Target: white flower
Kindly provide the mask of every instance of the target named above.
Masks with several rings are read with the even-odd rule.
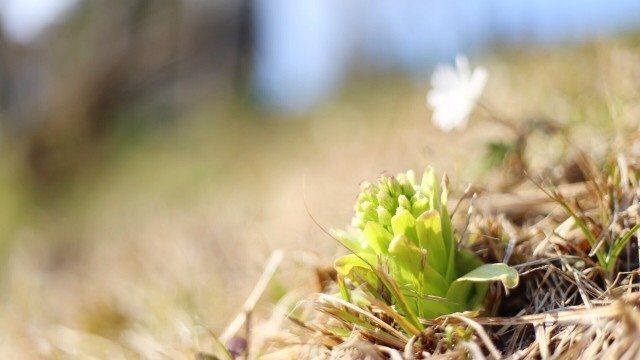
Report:
[[[485,86],[488,76],[487,70],[483,67],[479,67],[471,71],[468,60],[464,55],[457,55],[455,60],[456,64],[456,69],[448,64],[441,64],[437,66],[431,77],[431,84],[432,88],[427,95],[427,103],[433,111],[432,119],[435,124],[444,131],[449,131],[455,128],[461,130],[465,128],[468,122],[468,118],[483,90]]]

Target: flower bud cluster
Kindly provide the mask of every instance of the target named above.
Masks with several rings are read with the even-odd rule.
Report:
[[[358,197],[355,207],[355,215],[352,221],[352,226],[363,231],[367,222],[372,221],[379,223],[391,232],[391,218],[402,210],[407,210],[415,217],[417,217],[429,209],[429,199],[422,190],[420,186],[416,184],[414,173],[410,171],[406,174],[400,174],[396,176],[382,175],[376,183],[363,182],[361,185],[361,192]]]

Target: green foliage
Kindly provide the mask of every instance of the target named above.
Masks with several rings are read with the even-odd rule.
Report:
[[[386,301],[414,323],[416,316],[422,318],[435,318],[442,315],[469,310],[477,310],[481,308],[490,281],[501,281],[507,289],[518,285],[518,275],[516,271],[504,264],[484,264],[472,253],[465,249],[458,249],[447,207],[448,188],[444,180],[440,189],[435,172],[430,168],[425,171],[419,186],[412,171],[396,176],[382,176],[376,184],[364,183],[355,207],[356,213],[352,222],[355,232],[338,232],[337,236],[353,253],[337,259],[334,265],[340,277],[341,293],[348,300],[350,295],[345,283],[345,279],[356,285],[361,285],[379,300],[382,294],[390,294]]]

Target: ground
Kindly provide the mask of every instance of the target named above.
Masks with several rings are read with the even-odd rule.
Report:
[[[5,246],[1,276],[0,329],[0,357],[17,359],[97,356],[101,358],[192,358],[194,351],[212,346],[209,331],[218,335],[235,315],[258,278],[272,250],[284,248],[287,254],[258,308],[255,321],[271,314],[275,301],[285,296],[302,297],[316,290],[315,266],[328,266],[342,249],[320,229],[343,228],[350,220],[359,182],[374,179],[382,172],[395,173],[412,168],[420,172],[428,165],[448,174],[455,193],[460,194],[469,183],[497,187],[503,174],[499,169],[489,173],[483,166],[488,141],[510,138],[511,133],[482,110],[476,110],[466,130],[444,133],[432,126],[425,100],[429,79],[408,80],[395,76],[353,81],[335,100],[322,105],[306,116],[284,119],[235,103],[204,105],[125,146],[109,150],[102,165],[73,181],[73,185],[54,201],[36,202],[13,174],[11,160],[2,165],[0,193],[6,200],[0,209],[7,225],[1,232]],[[473,61],[487,65],[490,76],[483,102],[493,113],[514,123],[533,117],[552,118],[571,129],[572,146],[601,154],[619,132],[636,128],[640,50],[632,39],[561,50],[539,49],[523,52],[500,51]],[[568,153],[555,148],[544,138],[533,138],[529,150],[533,165],[541,167]]]

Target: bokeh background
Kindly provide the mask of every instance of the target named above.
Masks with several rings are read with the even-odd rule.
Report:
[[[268,317],[278,301],[285,306],[317,289],[315,267],[328,267],[340,248],[322,230],[348,225],[359,182],[376,178],[383,171],[392,173],[429,166],[448,173],[457,194],[471,182],[487,188],[500,188],[500,179],[486,167],[487,143],[510,137],[509,131],[482,112],[474,114],[467,130],[445,134],[432,126],[425,98],[434,64],[451,61],[458,52],[471,55],[472,65],[486,65],[490,75],[483,102],[514,123],[533,117],[548,117],[571,129],[572,146],[601,153],[618,135],[638,130],[640,63],[640,1],[613,1],[403,0],[389,1],[291,0],[0,0],[0,320],[0,358],[192,358],[195,351],[211,347],[211,332],[218,335],[231,320],[257,280],[272,250],[286,248],[288,253],[256,311],[255,322]],[[532,140],[530,157],[542,166],[562,160],[563,153],[544,137]]]

